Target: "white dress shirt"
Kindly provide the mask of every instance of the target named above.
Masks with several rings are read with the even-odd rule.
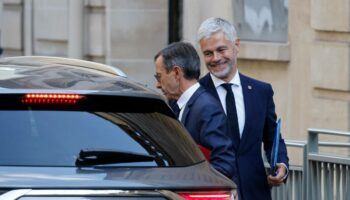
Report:
[[[239,75],[238,70],[233,78],[229,83],[232,83],[232,90],[234,95],[236,108],[237,112],[238,122],[239,127],[240,137],[242,137],[245,121],[245,108],[243,94],[241,83]],[[211,74],[210,75],[211,77],[220,99],[220,101],[225,112],[226,113],[226,96],[227,90],[220,84],[227,83],[222,80],[217,78]]]
[[[177,101],[177,103],[180,109],[179,118],[177,118],[181,121],[185,106],[189,100],[195,92],[200,86],[200,85],[197,81],[197,83],[188,88],[180,97]]]

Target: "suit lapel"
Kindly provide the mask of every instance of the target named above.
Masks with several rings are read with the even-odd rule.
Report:
[[[201,94],[205,91],[204,88],[200,87],[199,87],[191,97],[187,103],[186,103],[182,116],[181,121],[185,126],[186,124],[186,120],[190,111],[192,105]]]
[[[220,99],[218,95],[217,91],[215,87],[211,77],[210,74],[211,73],[206,73],[208,74],[204,76],[199,82],[203,85],[207,92],[209,92],[209,93],[220,101]]]
[[[241,83],[244,101],[245,109],[245,123],[244,127],[240,144],[240,149],[243,149],[243,147],[245,144],[247,140],[247,138],[250,138],[249,134],[251,133],[250,128],[251,130],[252,117],[254,116],[251,116],[253,112],[253,104],[254,96],[253,98],[254,89],[255,89],[251,82],[250,82],[248,78],[241,74],[239,74],[240,76]]]

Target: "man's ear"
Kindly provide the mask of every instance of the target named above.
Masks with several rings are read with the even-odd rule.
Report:
[[[183,73],[182,68],[180,66],[176,65],[174,65],[173,68],[173,70],[175,74],[176,79],[179,80],[180,80],[181,77],[182,79]]]
[[[235,47],[237,50],[238,52],[240,48],[240,40],[241,39],[237,38],[234,43]]]

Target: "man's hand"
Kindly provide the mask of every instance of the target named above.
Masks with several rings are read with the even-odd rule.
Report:
[[[285,166],[285,165],[278,163],[277,164],[277,175],[275,176],[270,175],[267,177],[268,183],[270,187],[275,186],[281,186],[279,185],[283,184],[284,178],[286,174],[286,170],[287,170]]]

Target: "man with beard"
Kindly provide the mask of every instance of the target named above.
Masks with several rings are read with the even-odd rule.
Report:
[[[200,72],[200,59],[195,49],[191,44],[183,42],[178,42],[170,45],[160,51],[155,57],[156,74],[155,75],[157,88],[161,89],[165,96],[169,99],[177,100],[174,105],[174,112],[178,118],[183,124],[197,144],[202,148],[210,151],[209,161],[213,167],[224,175],[231,178],[235,172],[235,156],[233,152],[232,143],[227,135],[229,127],[225,114],[222,109],[219,101],[206,92],[204,88],[198,83]]]
[[[202,23],[197,34],[199,44],[204,57],[205,63],[209,71],[199,82],[211,94],[220,101],[229,121],[231,130],[230,135],[236,155],[236,164],[238,173],[233,176],[233,180],[238,184],[239,196],[239,200],[271,200],[270,187],[281,185],[286,179],[288,172],[289,161],[285,144],[282,138],[279,141],[279,148],[277,162],[277,176],[266,175],[261,150],[261,143],[263,145],[267,158],[270,159],[277,124],[276,119],[275,107],[273,99],[273,91],[271,85],[246,76],[240,73],[237,68],[237,55],[239,51],[240,41],[237,36],[234,26],[224,19],[218,18],[209,18]]]

